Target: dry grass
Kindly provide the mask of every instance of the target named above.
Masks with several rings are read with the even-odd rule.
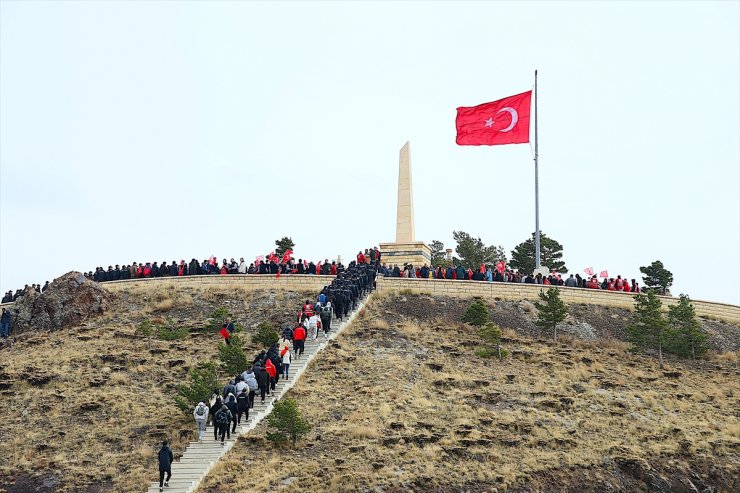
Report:
[[[228,454],[228,461],[216,468],[199,489],[200,493],[255,491],[315,492],[336,491],[411,491],[414,484],[423,484],[423,491],[457,491],[461,484],[474,491],[506,490],[563,469],[567,481],[569,468],[583,468],[608,478],[614,469],[604,468],[604,461],[621,455],[643,461],[666,460],[709,460],[735,477],[740,473],[736,455],[740,422],[736,411],[740,389],[733,359],[721,357],[719,368],[707,368],[700,363],[670,363],[682,375],[677,379],[664,376],[653,359],[630,354],[620,341],[571,341],[555,345],[537,343],[509,330],[504,331],[511,357],[505,361],[481,360],[462,353],[476,341],[475,332],[462,326],[446,326],[441,330],[409,320],[390,325],[383,320],[384,304],[395,300],[385,295],[370,302],[365,320],[358,321],[337,341],[339,345],[322,354],[290,393],[314,428],[296,450],[281,450],[263,440],[267,426],[263,423]],[[286,477],[298,478],[290,485],[279,484]],[[557,486],[549,485],[536,490],[551,491]]]
[[[194,325],[200,325],[216,307],[225,303],[247,324],[255,324],[268,315],[287,316],[298,303],[299,295],[287,293],[269,302],[269,293],[188,289],[177,291],[152,286],[132,290],[121,295],[111,311],[82,327],[54,333],[39,333],[27,341],[16,343],[0,353],[0,380],[10,382],[10,388],[0,388],[0,418],[3,424],[0,434],[0,491],[13,484],[19,476],[47,478],[53,476],[58,482],[55,493],[74,493],[86,491],[89,485],[99,485],[106,492],[142,492],[156,477],[156,451],[162,439],[168,439],[177,455],[195,435],[192,417],[181,414],[172,400],[177,384],[187,377],[188,370],[201,362],[215,360],[218,337],[214,334],[192,335],[186,339],[171,342],[151,340],[153,352],[148,351],[146,339],[133,337],[135,326],[144,318],[187,320]],[[27,378],[38,375],[48,377],[48,382],[31,384]],[[255,309],[255,298],[261,299],[260,307]],[[240,312],[243,302],[250,309]]]

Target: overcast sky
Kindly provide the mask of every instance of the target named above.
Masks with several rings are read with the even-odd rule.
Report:
[[[131,262],[254,256],[272,251],[277,237],[293,236],[297,256],[313,259],[354,256],[358,249],[394,240],[398,151],[410,139],[417,240],[440,240],[453,247],[452,231],[459,229],[510,250],[534,231],[534,171],[531,146],[460,147],[455,144],[455,107],[476,105],[532,89],[534,69],[539,69],[541,229],[564,245],[564,261],[573,274],[589,267],[639,279],[639,267],[659,258],[675,276],[673,294],[686,293],[695,298],[740,304],[740,15],[737,2],[286,2],[1,2],[0,17],[0,289],[4,291],[52,279],[66,272]]]

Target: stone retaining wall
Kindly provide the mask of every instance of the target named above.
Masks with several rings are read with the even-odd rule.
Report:
[[[239,274],[230,274],[228,275],[213,275],[166,277],[112,281],[102,283],[101,286],[111,292],[117,292],[135,287],[154,286],[160,286],[174,289],[191,286],[198,287],[216,286],[226,288],[232,287],[244,290],[281,290],[301,292],[305,291],[314,293],[318,295],[322,288],[332,282],[335,276],[283,274],[279,279],[275,275]]]
[[[528,284],[437,279],[389,278],[379,277],[377,281],[377,291],[400,290],[409,290],[413,293],[424,293],[432,295],[459,297],[477,297],[512,301],[523,300],[537,301],[539,292],[544,286]],[[634,305],[633,295],[629,293],[579,288],[560,287],[561,299],[567,303],[580,303],[632,309]],[[740,306],[728,304],[696,300],[692,300],[697,316],[720,320],[740,325]],[[677,303],[678,298],[659,296],[665,306]]]

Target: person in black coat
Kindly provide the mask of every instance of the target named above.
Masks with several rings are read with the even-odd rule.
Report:
[[[242,414],[246,415],[245,416],[245,423],[249,418],[249,410],[250,404],[249,389],[250,388],[246,387],[242,389],[242,391],[237,397],[237,412],[236,423],[240,425]]]
[[[270,382],[270,375],[266,370],[264,366],[260,366],[258,370],[255,374],[261,398],[261,402],[264,403],[266,394],[269,388]]]
[[[171,465],[174,459],[172,451],[169,446],[167,441],[164,441],[161,448],[158,453],[159,471],[159,492],[163,491],[163,486],[169,486],[168,483],[171,477]],[[166,474],[166,480],[165,477],[165,472]]]
[[[219,428],[218,424],[216,420],[216,415],[221,408],[223,403],[220,396],[218,396],[214,404],[210,407],[209,412],[209,416],[212,422],[214,430],[214,440],[218,440],[218,434]],[[218,391],[216,389],[215,394],[218,394]]]
[[[231,433],[236,433],[236,427],[238,423],[238,419],[237,415],[238,409],[237,401],[236,397],[231,393],[227,398],[226,404],[229,411],[231,415],[231,419],[232,425]]]

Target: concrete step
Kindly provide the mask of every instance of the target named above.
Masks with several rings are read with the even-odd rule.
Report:
[[[205,438],[203,442],[194,441],[190,442],[181,458],[172,465],[173,476],[169,487],[164,490],[168,493],[192,493],[210,470],[227,451],[233,446],[239,435],[247,432],[257,422],[265,417],[268,409],[278,397],[274,394],[267,396],[264,404],[257,398],[254,406],[250,411],[250,417],[238,425],[236,430],[223,446],[219,440],[213,440],[213,425],[207,427]],[[295,356],[290,368],[290,375],[287,379],[281,378],[275,388],[275,394],[281,394],[296,382],[296,373],[305,371],[308,364],[308,359],[328,345],[321,332],[316,340],[306,341],[304,354],[299,357]],[[356,311],[342,322],[335,319],[332,324],[331,335],[344,328]],[[157,493],[159,489],[158,482],[150,484],[147,493]]]

